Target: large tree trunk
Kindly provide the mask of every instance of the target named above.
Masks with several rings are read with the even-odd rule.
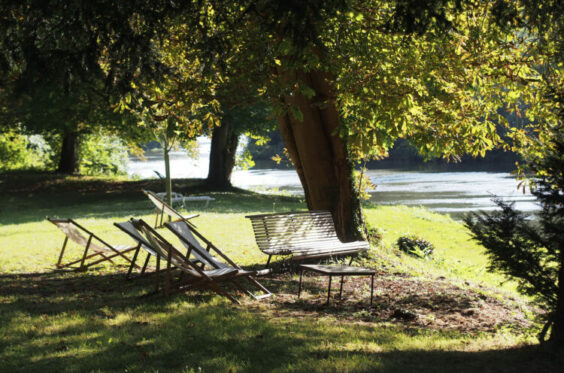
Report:
[[[63,135],[63,139],[58,167],[57,172],[65,174],[77,174],[79,173],[78,140],[78,132],[68,129],[66,129]]]
[[[336,131],[340,123],[340,117],[336,107],[334,95],[325,73],[318,71],[286,73],[281,74],[283,80],[304,82],[316,92],[316,96],[309,98],[299,94],[283,97],[284,104],[300,109],[303,118],[302,122],[289,112],[278,119],[280,130],[293,163],[303,186],[309,210],[328,210],[332,212],[337,232],[341,240],[347,242],[363,238],[364,225],[358,193],[354,185],[353,166],[348,154],[346,144]]]
[[[234,165],[239,136],[231,129],[231,118],[227,114],[222,120],[221,126],[214,128],[212,135],[210,155],[209,166],[209,170],[206,182],[209,187],[222,189],[231,187],[231,177]]]

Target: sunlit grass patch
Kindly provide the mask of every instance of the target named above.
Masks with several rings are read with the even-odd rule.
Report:
[[[152,279],[125,281],[126,261],[97,266],[84,273],[53,271],[64,236],[56,227],[45,220],[46,216],[71,217],[112,244],[134,243],[112,224],[139,216],[153,225],[155,212],[142,194],[117,194],[105,199],[103,194],[74,195],[66,193],[4,196],[0,220],[0,371],[12,372],[85,371],[230,371],[234,372],[289,371],[325,372],[330,371],[475,371],[487,367],[493,371],[509,367],[525,367],[539,357],[528,345],[534,341],[534,335],[509,328],[486,332],[464,332],[377,318],[377,309],[368,307],[369,288],[365,279],[358,282],[346,278],[345,299],[325,307],[327,278],[309,277],[304,299],[296,301],[298,275],[293,272],[278,275],[260,280],[279,294],[277,298],[256,302],[239,294],[244,304],[239,307],[213,293],[192,291],[170,297],[146,295],[152,290]],[[392,297],[393,306],[414,305],[413,294],[422,296],[441,275],[446,286],[454,282],[461,293],[494,297],[492,291],[474,286],[476,281],[495,289],[500,276],[481,273],[486,262],[481,248],[470,241],[462,225],[448,217],[417,208],[368,206],[365,210],[367,222],[383,231],[383,247],[372,247],[372,255],[358,263],[379,269],[379,285],[396,279],[405,293]],[[217,199],[208,206],[191,205],[186,213],[200,213],[195,221],[196,228],[241,265],[263,267],[267,257],[256,247],[250,222],[244,216],[256,213],[305,209],[303,202],[292,198],[231,192],[211,194]],[[437,249],[434,258],[428,261],[411,258],[392,249],[397,237],[406,233],[418,234],[432,242]],[[377,304],[389,307],[383,297],[391,291],[376,289]],[[70,245],[67,254],[71,258],[81,257],[81,248]],[[162,228],[161,233],[178,245],[173,235]],[[428,314],[429,324],[440,314]],[[448,301],[465,303],[453,295]]]

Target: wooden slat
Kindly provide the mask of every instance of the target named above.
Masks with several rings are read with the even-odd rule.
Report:
[[[293,253],[296,258],[315,256],[326,256],[352,253],[368,250],[369,244],[364,241],[349,243],[342,243],[337,237],[331,213],[327,211],[308,211],[304,212],[294,212],[275,214],[267,214],[247,216],[251,222],[256,242],[260,249],[270,255]]]

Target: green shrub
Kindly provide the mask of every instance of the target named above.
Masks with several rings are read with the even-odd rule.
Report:
[[[84,175],[121,175],[126,174],[126,170],[128,159],[127,147],[119,137],[102,133],[94,133],[83,136],[79,149],[80,169],[80,173]]]
[[[10,129],[0,134],[0,157],[3,161],[0,164],[0,171],[24,170],[29,169],[39,169],[44,170],[53,167],[53,163],[54,153],[52,148],[41,135],[27,135],[22,133],[16,129]]]
[[[430,242],[425,240],[420,237],[412,235],[406,235],[398,238],[397,243],[398,248],[402,251],[410,255],[420,258],[427,258],[432,254],[434,250],[434,246]]]
[[[367,238],[371,245],[376,246],[380,244],[382,240],[383,236],[383,234],[380,229],[379,229],[375,227],[367,226],[367,233],[368,237]]]

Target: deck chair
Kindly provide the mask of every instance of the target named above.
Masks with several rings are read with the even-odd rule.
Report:
[[[151,257],[155,257],[157,262],[157,268],[161,269],[160,268],[160,257],[157,252],[152,249],[151,245],[137,230],[130,221],[125,221],[127,222],[114,223],[115,226],[130,236],[137,244],[126,278],[130,279],[134,267],[136,266],[136,262],[138,258],[141,248],[143,248],[147,254],[144,264],[141,269],[140,276],[143,276],[146,272]]]
[[[93,265],[106,261],[115,262],[111,261],[118,256],[126,260],[131,266],[135,263],[124,254],[136,250],[136,246],[114,246],[109,244],[93,233],[71,219],[62,219],[46,218],[52,223],[58,227],[65,235],[65,237],[62,248],[60,252],[56,267],[60,269],[70,267],[79,263],[79,266],[74,270],[84,270]],[[69,239],[84,248],[84,250],[81,258],[64,264],[62,262],[66,247]]]
[[[144,276],[147,272],[149,262],[151,258],[155,258],[156,265],[156,269],[155,273],[161,273],[160,266],[161,255],[153,249],[152,245],[134,226],[131,221],[125,221],[127,222],[114,223],[114,225],[132,238],[138,243],[131,262],[126,278],[129,279],[132,277],[132,272],[135,267],[139,268],[136,263],[142,248],[147,254],[143,265],[139,274],[139,276]],[[196,259],[194,259],[195,262],[200,262]],[[177,266],[172,266],[173,270]],[[156,286],[156,290],[158,290],[158,286]]]
[[[165,226],[175,234],[188,251],[188,257],[192,254],[198,262],[202,264],[201,268],[212,268],[216,269],[229,268],[236,268],[240,273],[240,278],[245,279],[254,287],[265,293],[263,295],[257,296],[250,291],[242,287],[238,282],[234,282],[235,286],[255,299],[260,299],[272,296],[272,293],[258,282],[254,277],[264,275],[270,273],[270,269],[259,271],[245,271],[233,261],[210,241],[207,239],[192,226],[183,221],[165,223]],[[212,252],[223,259],[224,261],[219,260],[211,254]],[[201,245],[205,245],[205,248]]]
[[[157,264],[155,290],[159,292],[160,272],[160,260],[166,261],[165,278],[165,294],[169,294],[174,290],[182,290],[186,288],[203,288],[211,290],[226,297],[236,304],[240,302],[235,298],[225,289],[221,285],[227,283],[233,283],[234,279],[247,275],[247,271],[242,271],[234,267],[216,268],[206,270],[183,254],[144,221],[142,220],[131,219],[130,223],[137,230],[137,234],[130,234],[127,230],[126,232],[139,243],[142,248],[149,248],[151,254],[157,256]],[[175,268],[180,270],[180,274],[179,278],[173,281],[172,272]],[[123,223],[115,223],[119,228],[124,227]]]
[[[156,207],[156,211],[155,228],[162,226],[164,217],[165,214],[171,217],[174,221],[183,220],[188,221],[188,220],[199,216],[198,214],[194,214],[187,216],[182,216],[179,212],[169,205],[152,191],[144,190],[142,191]],[[160,218],[160,223],[158,222]]]

